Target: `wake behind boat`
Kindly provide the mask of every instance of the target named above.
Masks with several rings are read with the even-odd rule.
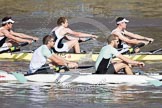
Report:
[[[78,54],[70,53],[58,53],[58,55],[59,55],[67,60],[72,61],[77,61],[81,60],[86,59],[94,61],[96,61],[97,57],[98,57],[98,53],[93,54],[91,53]],[[24,61],[30,61],[32,57],[32,53],[30,52],[18,52],[16,53],[4,53],[0,54],[0,59],[3,60],[7,60],[5,59],[9,60]],[[162,54],[154,54],[144,53],[141,53],[137,54],[123,55],[125,56],[132,59],[132,60],[147,61],[162,61]]]
[[[64,73],[46,74],[39,74],[29,75],[24,77],[27,81],[38,82],[43,82],[60,83],[69,83],[86,84],[93,84],[97,85],[104,84],[123,84],[134,85],[149,84],[156,83],[157,86],[160,86],[161,85],[162,75],[153,74],[151,75],[128,75],[110,74],[98,74],[84,73],[70,72],[66,72]],[[19,81],[19,78],[13,74],[10,74],[6,72],[2,71],[0,73],[0,81]],[[24,76],[19,76],[22,77]],[[159,84],[160,81],[160,85]]]

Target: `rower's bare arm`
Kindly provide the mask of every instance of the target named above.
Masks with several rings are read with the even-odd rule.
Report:
[[[69,35],[65,35],[67,40],[71,40],[78,39],[79,41],[79,38],[78,37],[74,37]]]
[[[120,53],[117,57],[122,60],[128,63],[129,64],[135,65],[138,66],[142,66],[142,68],[145,64],[142,62],[135,61],[130,59],[126,57],[121,54]]]
[[[54,54],[50,57],[49,58],[49,59],[58,65],[61,65],[66,66],[70,68],[74,68],[78,67],[78,64],[74,62],[70,62],[55,54]]]
[[[26,42],[31,43],[31,41],[29,40],[24,39],[14,36],[9,32],[6,30],[4,30],[2,31],[5,36],[10,39],[17,42]]]
[[[138,34],[130,33],[132,32],[125,31],[125,33],[126,35],[135,39],[138,39],[145,40],[153,42],[155,40],[152,38],[150,38],[142,36]]]
[[[58,65],[66,65],[68,63],[66,61],[59,56],[55,54],[54,54],[47,59],[50,59],[52,63],[54,63]]]
[[[14,35],[18,37],[23,38],[35,40],[37,41],[39,39],[36,37],[32,36],[21,33],[19,33],[11,31],[12,35]]]
[[[72,35],[79,37],[86,38],[84,37],[94,38],[98,38],[98,36],[90,34],[79,32],[74,31],[68,28],[66,28],[66,32]]]
[[[118,32],[114,32],[114,34],[118,36],[118,38],[124,42],[126,42],[128,44],[138,44],[139,42],[135,39],[129,39],[128,37],[124,36],[120,33]]]

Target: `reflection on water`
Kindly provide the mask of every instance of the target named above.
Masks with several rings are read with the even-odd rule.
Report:
[[[1,83],[0,97],[1,101],[4,104],[1,104],[1,108],[5,108],[10,105],[8,104],[19,107],[23,105],[24,108],[35,107],[33,108],[41,107],[45,107],[54,108],[52,107],[56,106],[59,108],[65,108],[75,106],[75,108],[85,108],[89,108],[93,107],[98,108],[99,106],[103,108],[114,107],[126,108],[130,108],[130,102],[131,104],[131,108],[144,107],[147,105],[148,108],[150,108],[154,107],[158,108],[162,107],[160,103],[162,98],[162,94],[160,91],[161,87],[155,88],[157,87],[147,86],[145,87],[137,86],[116,85],[116,86],[111,85],[107,86],[101,85],[96,86],[94,85],[73,85],[66,87],[68,86],[59,86],[55,84],[45,83],[28,83],[24,84],[8,83]],[[16,104],[15,102],[16,99]]]

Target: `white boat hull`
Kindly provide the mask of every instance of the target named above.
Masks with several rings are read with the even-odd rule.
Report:
[[[37,82],[45,82],[62,83],[76,83],[93,84],[125,84],[125,83],[127,84],[136,85],[143,84],[147,84],[151,81],[156,80],[160,80],[162,79],[162,75],[100,75],[96,74],[80,73],[71,73],[67,72],[69,73],[65,73],[47,74],[38,74],[26,76],[25,77],[28,81]],[[17,79],[14,75],[3,72],[0,72],[0,81],[16,81]]]

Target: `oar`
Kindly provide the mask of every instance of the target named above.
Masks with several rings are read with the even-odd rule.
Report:
[[[6,50],[0,51],[0,55],[2,53],[9,52],[13,52],[20,51],[20,47],[21,47],[25,46],[29,44],[28,42],[24,42],[26,43],[21,43],[15,46],[13,46]]]
[[[56,66],[56,67],[54,67],[54,69],[58,70],[58,71],[62,69],[65,69],[65,71],[69,71],[70,69],[73,69],[73,68],[70,68],[66,66]],[[95,66],[89,65],[89,66],[78,66],[77,68],[74,69],[87,69],[87,68],[91,68]],[[48,66],[44,68],[48,68],[51,67],[51,66]],[[53,67],[53,66],[52,66]]]
[[[64,71],[71,71],[69,70],[74,68],[69,68],[65,66],[43,66],[45,67],[41,67],[40,70],[42,69],[46,69],[50,68],[54,69],[55,72],[60,72],[61,70]],[[95,67],[92,65],[88,65],[90,66],[79,66],[76,68],[74,69],[85,69]],[[25,76],[29,75],[38,74],[36,73],[29,73],[25,74]],[[22,71],[25,72],[29,72],[27,71]],[[33,68],[33,70],[34,70],[34,69]]]
[[[136,45],[130,48],[129,47],[129,52],[127,53],[135,53],[135,49],[140,48],[146,45],[144,43],[140,43]]]
[[[162,48],[157,49],[144,52],[136,53],[139,54],[155,54],[162,51]]]
[[[84,40],[80,40],[80,37],[78,41],[79,43],[83,42],[86,42],[92,40],[92,38],[87,38],[87,39],[83,41]]]
[[[146,45],[144,43],[140,43],[131,48],[137,49],[135,48],[140,48]]]
[[[95,67],[93,66],[89,65],[91,66],[79,66],[76,68],[70,68],[66,66],[58,66],[52,68],[57,72],[61,72],[70,71],[70,69],[85,69]]]
[[[76,68],[78,69],[85,69],[95,67],[92,65],[88,65],[90,66],[80,66]]]
[[[158,52],[162,51],[162,48],[160,48],[155,50],[149,51],[149,52],[153,54],[157,53]]]
[[[148,80],[149,83],[155,86],[157,86],[157,87],[162,85],[162,82],[160,80],[149,75],[145,75],[148,77],[154,79],[152,80]]]
[[[146,76],[152,79],[154,80],[148,80],[148,83],[155,86],[161,86],[162,84],[162,82],[158,79],[152,76],[151,77],[151,73],[150,75],[142,71],[138,71],[137,73],[140,73],[138,74]]]
[[[24,74],[16,72],[15,72],[10,73],[14,76],[15,76],[15,77],[20,83],[24,83],[27,82],[27,79],[24,77],[30,75],[34,75],[36,73],[26,74],[24,76]],[[39,69],[46,69],[52,67],[50,66],[45,66],[43,67]],[[68,71],[70,70],[65,70]],[[68,69],[67,67],[66,69]],[[62,68],[63,68],[63,67],[62,66]],[[59,67],[59,69],[60,69],[60,68]],[[27,72],[27,71],[26,70],[26,72]]]
[[[12,72],[11,74],[15,76],[15,77],[20,83],[24,83],[28,81],[27,80],[24,75],[24,74],[16,72]]]

